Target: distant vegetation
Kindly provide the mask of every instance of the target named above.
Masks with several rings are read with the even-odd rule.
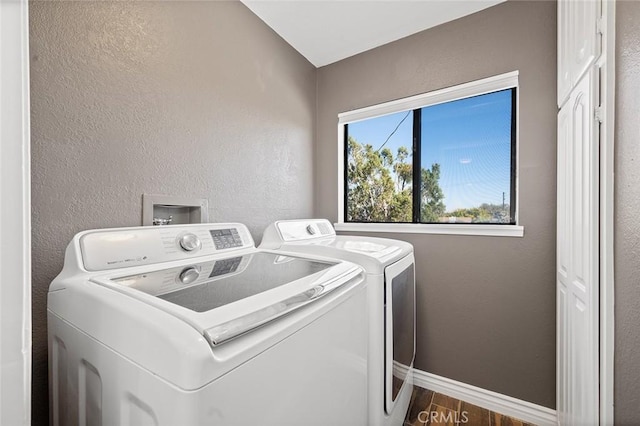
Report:
[[[510,206],[507,204],[503,205],[499,205],[483,203],[478,207],[467,209],[459,209],[445,213],[443,221],[450,222],[488,223],[510,223]]]

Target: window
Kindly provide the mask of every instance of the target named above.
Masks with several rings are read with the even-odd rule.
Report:
[[[358,228],[359,224],[413,224],[409,232],[467,233],[489,235],[522,235],[522,228],[517,226],[516,204],[517,128],[517,72],[499,76],[339,115],[339,136],[342,140],[341,203],[339,229],[404,231],[403,227],[388,227],[372,225]]]

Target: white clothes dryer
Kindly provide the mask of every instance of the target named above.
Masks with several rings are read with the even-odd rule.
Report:
[[[265,230],[260,248],[278,250],[282,253],[323,256],[328,259],[345,260],[358,264],[365,269],[368,283],[369,317],[369,355],[368,424],[372,426],[399,426],[403,424],[409,405],[413,388],[413,365],[415,354],[415,280],[413,247],[410,243],[389,239],[353,236],[337,236],[330,222],[323,219],[277,221]]]
[[[48,319],[51,425],[228,425],[367,425],[367,293],[362,268],[352,263],[256,249],[248,229],[242,224],[230,223],[108,229],[82,232],[75,236],[67,248],[64,269],[51,284],[48,296]]]

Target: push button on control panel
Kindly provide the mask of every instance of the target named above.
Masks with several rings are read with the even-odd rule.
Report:
[[[188,252],[194,251],[200,249],[202,244],[198,237],[194,234],[188,233],[181,236],[178,240],[180,247],[184,250]]]
[[[181,272],[178,277],[179,281],[183,284],[190,284],[196,281],[198,278],[200,274],[198,268],[194,267],[188,267],[181,271]]]

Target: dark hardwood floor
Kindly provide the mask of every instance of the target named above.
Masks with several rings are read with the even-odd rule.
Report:
[[[529,423],[497,413],[488,410],[448,396],[415,386],[414,387],[410,405],[405,421],[405,426],[439,425],[456,426],[535,426]]]

